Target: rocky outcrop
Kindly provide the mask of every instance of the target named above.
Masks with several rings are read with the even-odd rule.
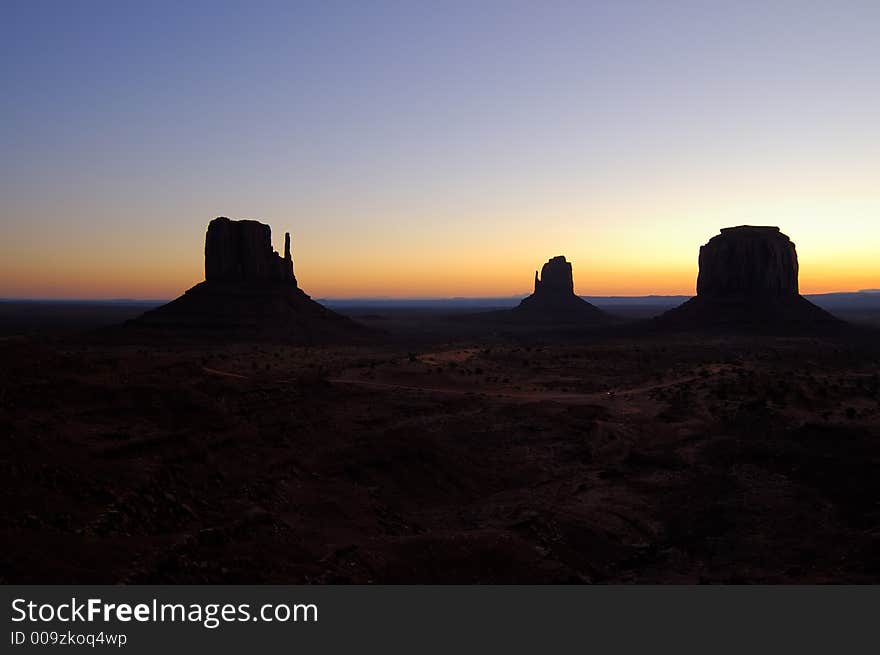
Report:
[[[794,243],[776,227],[741,226],[721,229],[721,233],[700,248],[697,296],[724,298],[761,296],[765,297],[796,296],[798,292],[798,261]]]
[[[285,233],[285,253],[283,259],[272,247],[270,226],[253,220],[241,220],[235,221],[225,217],[218,217],[210,222],[207,232],[205,246],[205,281],[241,282],[290,282],[296,284],[290,247],[290,233]]]
[[[795,245],[776,227],[739,226],[726,228],[700,248],[696,296],[682,305],[667,312],[656,320],[659,326],[679,328],[701,328],[705,327],[769,329],[773,331],[789,328],[838,323],[837,319],[799,295],[798,278],[799,268]]]
[[[542,266],[540,279],[536,270],[535,274],[534,295],[539,296],[548,296],[568,297],[574,295],[573,275],[571,263],[567,262],[565,256],[560,255],[552,258]]]
[[[163,330],[163,334],[186,335],[200,339],[212,336],[242,339],[269,339],[303,343],[362,340],[371,336],[367,329],[348,318],[331,311],[313,300],[299,288],[294,275],[289,233],[285,235],[284,257],[274,251],[271,244],[271,227],[253,220],[231,220],[221,216],[211,221],[208,227],[205,244],[205,281],[198,284],[170,303],[145,314],[130,324],[135,327]]]
[[[522,300],[519,306],[511,311],[510,314],[514,319],[532,322],[566,323],[601,322],[609,318],[606,314],[574,293],[572,266],[563,255],[551,258],[543,265],[539,276],[536,270],[533,294]]]

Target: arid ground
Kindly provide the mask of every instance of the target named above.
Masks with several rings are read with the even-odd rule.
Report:
[[[6,336],[0,343],[0,473],[2,480],[0,578],[5,583],[631,583],[813,583],[880,582],[880,348],[874,332],[851,337],[593,336],[555,340],[542,336],[384,339],[371,346],[297,347],[267,343],[195,344],[161,340],[139,343],[92,334]]]

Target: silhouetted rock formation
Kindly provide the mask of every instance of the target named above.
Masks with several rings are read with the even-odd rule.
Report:
[[[299,288],[294,275],[289,233],[285,235],[285,251],[283,259],[271,246],[271,227],[256,221],[248,220],[235,221],[220,216],[209,223],[205,243],[205,280],[190,289],[174,301],[145,314],[130,324],[137,327],[170,329],[200,336],[217,335],[259,339],[267,338],[306,343],[346,340],[365,336],[369,331],[357,323],[326,308],[313,300]]]
[[[763,227],[742,226],[730,228],[725,228],[700,249],[697,294],[701,296],[722,298],[759,296],[770,297],[794,296],[798,294],[798,264],[795,246],[777,227]]]
[[[522,300],[519,306],[510,311],[512,318],[538,322],[571,323],[589,322],[594,323],[609,319],[608,315],[574,293],[572,267],[565,257],[560,255],[552,258],[542,266],[540,277],[535,271],[535,284],[533,294]]]
[[[558,295],[560,297],[567,297],[574,294],[573,276],[571,263],[567,262],[565,257],[560,255],[552,258],[542,266],[540,279],[536,270],[535,279],[534,294],[540,296]]]
[[[738,326],[772,327],[835,323],[837,319],[799,295],[798,280],[798,263],[795,245],[776,227],[738,226],[724,229],[700,249],[697,296],[658,318],[659,325],[679,327]]]
[[[285,233],[285,254],[283,260],[272,248],[270,226],[251,220],[234,221],[224,217],[218,217],[210,222],[206,236],[205,249],[205,273],[206,281],[235,281],[239,282],[256,281],[291,281],[295,283],[290,247],[290,233]]]

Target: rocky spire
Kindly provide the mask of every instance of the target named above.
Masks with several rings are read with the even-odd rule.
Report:
[[[282,271],[285,280],[296,282],[293,268],[293,264],[291,250],[291,239],[290,234],[288,231],[285,235],[284,257]]]

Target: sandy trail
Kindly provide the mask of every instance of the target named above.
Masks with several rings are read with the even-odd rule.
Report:
[[[572,404],[596,403],[598,401],[614,399],[619,396],[638,394],[697,380],[699,376],[690,376],[671,381],[643,386],[624,389],[616,389],[585,394],[573,393],[546,392],[485,391],[432,387],[424,387],[346,378],[332,378],[327,381],[336,384],[345,384],[363,386],[376,389],[394,390],[462,396],[476,396],[532,402],[548,401]]]
[[[699,376],[689,376],[666,382],[622,389],[615,389],[584,394],[556,392],[524,392],[463,389],[409,385],[347,378],[331,378],[327,381],[334,384],[353,385],[375,389],[447,395],[487,397],[525,402],[539,402],[546,401],[570,404],[584,404],[610,400],[635,394],[640,394],[697,380]],[[203,371],[210,374],[237,379],[250,379],[249,376],[207,367],[203,367]],[[277,380],[282,383],[290,380]]]
[[[219,370],[207,367],[203,367],[203,371],[211,374],[226,377],[241,379],[249,379],[248,376],[243,375],[235,373],[224,371]]]

